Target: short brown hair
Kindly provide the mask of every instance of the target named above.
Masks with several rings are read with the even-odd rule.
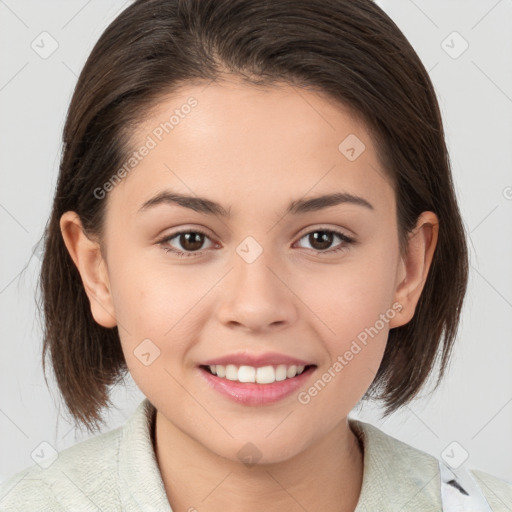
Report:
[[[64,244],[58,220],[66,210],[77,211],[86,232],[101,235],[106,204],[93,193],[119,169],[130,151],[129,136],[151,107],[168,94],[193,81],[221,80],[227,72],[250,84],[268,86],[280,82],[317,89],[351,110],[369,129],[381,163],[395,187],[400,247],[403,252],[408,235],[422,211],[434,211],[440,220],[439,238],[430,271],[412,321],[391,331],[379,371],[364,398],[384,400],[385,416],[414,399],[431,373],[441,346],[440,370],[436,388],[444,374],[454,342],[467,283],[468,261],[464,229],[456,200],[439,107],[429,75],[409,42],[391,19],[371,0],[137,0],[117,17],[99,38],[79,77],[69,109],[63,133],[63,151],[52,213],[45,231],[45,248],[40,279],[42,311],[44,315],[43,367],[46,375],[45,358],[48,351],[59,388],[72,417],[91,431],[99,427],[101,409],[109,405],[109,387],[122,381],[128,371],[117,328],[104,328],[94,321],[79,273]]]

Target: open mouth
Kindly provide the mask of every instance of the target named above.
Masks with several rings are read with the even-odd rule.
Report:
[[[200,374],[213,389],[231,400],[246,406],[264,406],[272,404],[291,396],[298,391],[300,387],[305,386],[317,368],[316,364],[298,365],[287,365],[283,364],[259,366],[238,365],[230,364],[222,365],[218,364],[212,365],[203,364],[196,366]]]
[[[305,373],[308,373],[317,366],[313,364],[303,366],[291,365],[269,365],[261,367],[243,366],[231,365],[227,365],[200,365],[200,368],[210,374],[222,379],[244,383],[269,384],[276,382],[293,379]]]

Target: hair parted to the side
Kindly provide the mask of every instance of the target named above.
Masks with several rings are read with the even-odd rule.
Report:
[[[394,22],[370,0],[137,0],[116,18],[98,40],[81,73],[71,101],[63,133],[63,150],[52,212],[45,231],[45,249],[40,278],[41,302],[44,326],[43,367],[46,375],[45,357],[49,353],[56,380],[67,407],[74,419],[91,431],[100,429],[101,409],[108,406],[110,387],[122,380],[128,371],[116,327],[104,328],[94,321],[81,278],[64,244],[58,220],[68,209],[77,212],[87,233],[101,237],[106,203],[93,193],[120,169],[130,150],[129,135],[162,97],[191,82],[219,80],[230,74],[250,84],[267,86],[283,82],[320,91],[351,110],[368,127],[381,162],[395,188],[401,250],[421,211],[434,211],[440,220],[439,237],[430,271],[413,318],[408,324],[391,330],[382,363],[364,398],[383,400],[385,416],[413,400],[433,370],[438,356],[441,363],[436,388],[445,372],[457,331],[467,285],[468,261],[465,233],[455,195],[439,107],[430,78],[415,51]]]

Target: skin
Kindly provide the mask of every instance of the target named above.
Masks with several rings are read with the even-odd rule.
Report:
[[[363,453],[346,417],[370,386],[382,359],[390,329],[405,324],[412,318],[430,266],[438,235],[438,219],[433,212],[423,212],[410,236],[406,258],[399,251],[394,190],[377,157],[368,132],[349,112],[322,94],[284,84],[270,88],[256,88],[231,79],[210,84],[189,85],[165,98],[132,135],[134,149],[192,95],[199,104],[108,194],[104,240],[85,237],[77,214],[68,211],[61,217],[61,229],[67,248],[82,276],[96,322],[106,327],[119,326],[122,347],[132,377],[157,409],[155,453],[173,511],[201,510],[218,511],[354,511],[360,494],[363,474]],[[235,403],[209,387],[198,375],[197,365],[206,360],[245,349],[252,354],[273,351],[305,359],[318,367],[301,390],[306,390],[348,349],[357,335],[375,323],[397,301],[403,308],[308,404],[300,404],[295,393],[272,405],[251,406]],[[208,198],[232,210],[230,219],[198,212],[176,205],[162,204],[138,213],[144,202],[165,189]],[[374,208],[346,203],[299,215],[282,215],[290,201],[339,191],[365,198]],[[183,236],[159,245],[158,240],[183,228],[200,229],[208,233],[195,256],[180,258],[162,248],[189,249]],[[357,240],[348,245],[335,236],[325,250],[307,234],[320,230],[333,229]],[[349,134],[355,134],[367,148],[352,162],[337,147]],[[235,251],[247,236],[252,236],[264,252],[250,264]],[[160,355],[147,367],[133,352],[145,338],[160,349]],[[239,460],[237,452],[249,441],[262,453],[259,462],[250,468]]]

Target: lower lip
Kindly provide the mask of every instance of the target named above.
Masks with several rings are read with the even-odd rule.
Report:
[[[200,374],[205,378],[209,385],[222,394],[235,401],[247,405],[264,405],[277,402],[297,391],[307,380],[317,367],[311,366],[295,377],[279,381],[269,384],[247,383],[243,383],[222,378],[212,374],[202,367],[199,367]]]

